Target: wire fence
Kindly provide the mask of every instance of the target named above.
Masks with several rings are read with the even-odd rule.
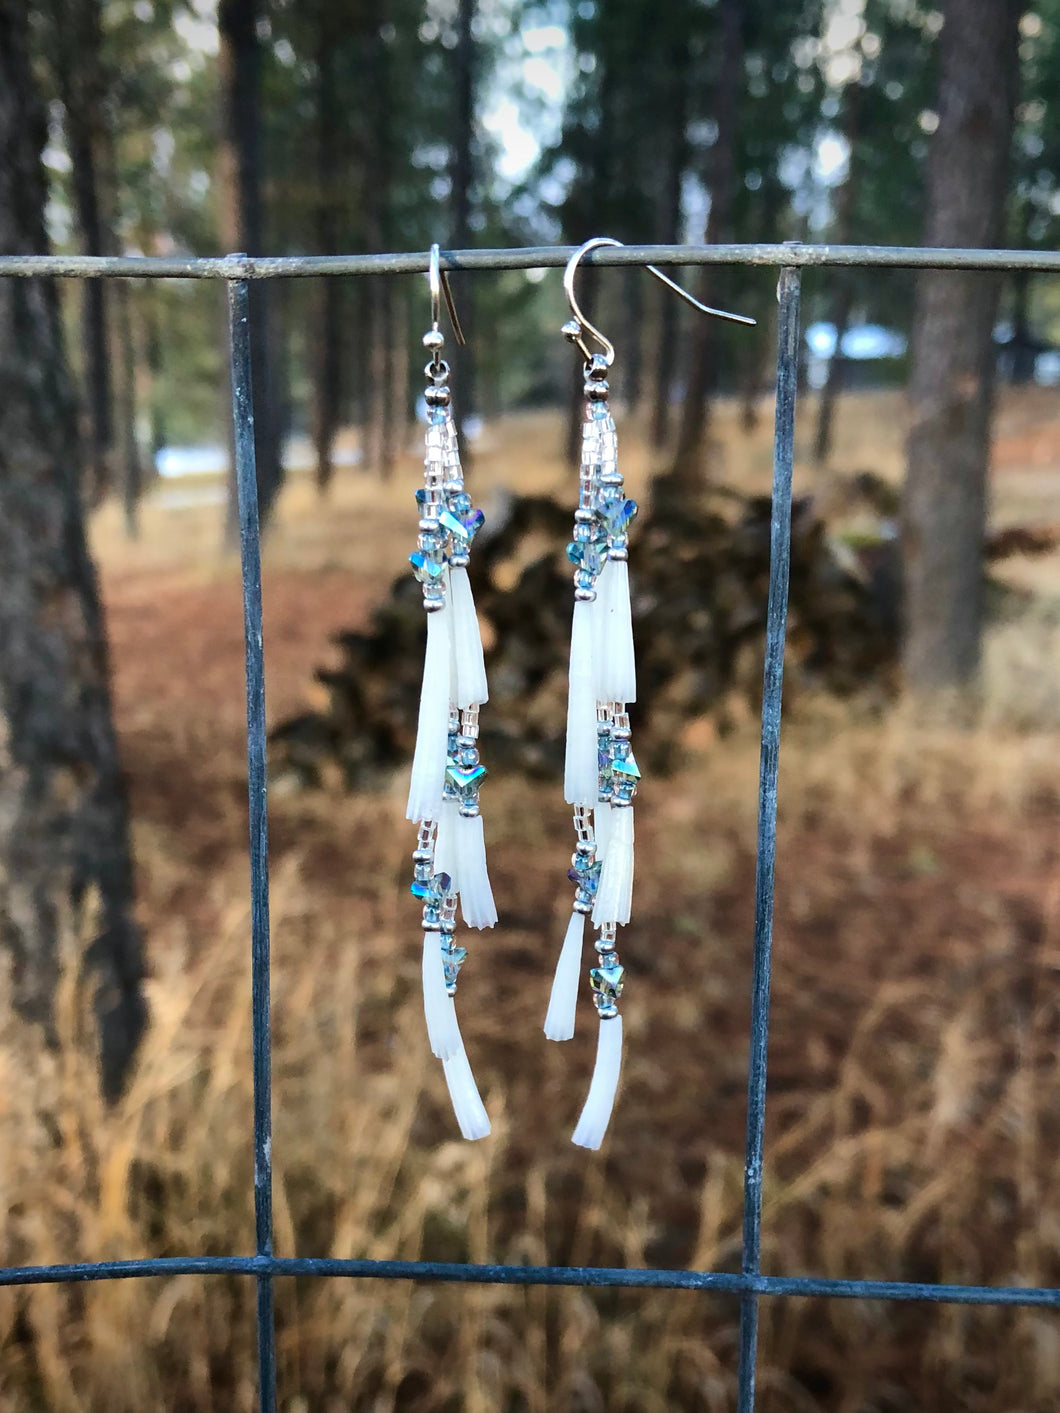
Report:
[[[261,572],[248,311],[248,281],[281,277],[390,275],[427,272],[428,253],[266,258],[241,255],[199,259],[0,255],[0,276],[128,277],[217,279],[227,283],[245,634],[251,919],[255,1254],[188,1258],[157,1258],[0,1268],[0,1287],[182,1275],[244,1275],[257,1282],[258,1406],[262,1413],[277,1413],[277,1387],[273,1280],[293,1277],[401,1279],[422,1282],[695,1290],[730,1296],[740,1304],[736,1413],[754,1413],[759,1303],[763,1297],[860,1299],[1060,1308],[1060,1288],[770,1276],[761,1271],[762,1196],[779,751],[789,572],[801,269],[817,267],[1060,272],[1060,252],[784,244],[780,245],[634,246],[596,249],[585,261],[596,265],[745,265],[779,269],[771,546],[761,730],[741,1272],[729,1272],[276,1257],[273,1247],[272,1184],[269,884],[266,730]],[[442,252],[444,270],[506,270],[563,267],[574,250],[563,247]]]

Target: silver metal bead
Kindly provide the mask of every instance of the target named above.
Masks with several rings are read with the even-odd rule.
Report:
[[[443,335],[439,329],[432,329],[423,335],[422,342],[423,346],[429,350],[435,350],[440,349],[444,346],[445,340]]]
[[[592,602],[596,600],[597,596],[595,589],[576,588],[574,597],[577,601],[586,602]]]

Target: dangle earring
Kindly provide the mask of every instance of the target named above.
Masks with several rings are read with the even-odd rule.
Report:
[[[438,245],[430,253],[431,330],[422,339],[431,356],[425,370],[427,423],[424,486],[415,493],[419,511],[417,548],[410,558],[427,614],[427,639],[415,750],[406,817],[419,825],[411,892],[422,901],[423,952],[422,971],[425,1016],[431,1050],[441,1061],[462,1137],[478,1140],[491,1130],[462,1042],[454,1004],[458,975],[467,950],[455,944],[457,902],[468,928],[493,928],[497,917],[487,871],[478,789],[486,773],[478,755],[479,709],[488,696],[481,640],[467,569],[470,546],[484,519],[465,492],[448,382],[450,367],[440,355],[445,342],[439,326],[441,297],[443,292],[456,340],[464,343],[447,279],[440,269]]]
[[[571,1141],[594,1151],[601,1146],[614,1104],[622,1060],[622,1018],[617,1008],[626,977],[616,949],[617,928],[630,921],[634,868],[633,800],[641,775],[632,751],[628,708],[636,699],[636,677],[628,575],[628,530],[638,511],[634,500],[627,498],[617,460],[617,435],[608,404],[608,371],[614,361],[614,346],[583,316],[574,295],[574,277],[582,257],[595,248],[622,244],[606,237],[584,243],[567,264],[563,284],[573,318],[561,330],[583,355],[585,408],[580,469],[579,501],[568,556],[575,566],[564,784],[566,801],[573,806],[576,843],[568,876],[575,886],[573,910],[556,968],[544,1029],[547,1038],[561,1042],[573,1037],[585,918],[596,928],[596,963],[588,973],[600,1025],[595,1066],[588,1095]],[[649,271],[699,310],[737,323],[754,324],[754,320],[712,309],[699,302],[652,265]],[[602,351],[592,352],[585,337],[593,338]]]

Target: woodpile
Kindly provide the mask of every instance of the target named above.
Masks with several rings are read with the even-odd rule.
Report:
[[[640,689],[634,719],[639,759],[655,773],[674,767],[688,722],[711,714],[722,729],[734,712],[758,711],[769,566],[770,499],[709,492],[698,507],[661,479],[654,483],[651,508],[635,524],[630,559]],[[487,648],[490,701],[482,716],[482,747],[489,768],[562,774],[567,662],[572,600],[570,567],[564,552],[571,528],[571,509],[541,497],[512,497],[476,539],[470,572]],[[396,580],[365,631],[339,634],[340,665],[316,674],[327,691],[327,708],[286,721],[273,733],[273,773],[311,785],[336,776],[350,788],[371,788],[413,754],[425,630],[420,587],[409,573]],[[852,551],[833,545],[808,501],[796,501],[793,514],[787,698],[808,687],[846,696],[870,686],[888,693],[893,685],[898,640],[896,555],[884,544]]]

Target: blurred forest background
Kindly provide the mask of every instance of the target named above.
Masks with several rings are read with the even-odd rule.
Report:
[[[703,320],[639,270],[584,271],[578,293],[618,350],[611,383],[626,482],[643,506],[630,546],[641,673],[637,895],[625,938],[627,1067],[605,1153],[587,1156],[567,1140],[593,1063],[591,1026],[560,1048],[540,1034],[564,920],[569,822],[559,786],[571,589],[565,559],[581,398],[558,271],[453,275],[468,348],[451,352],[469,487],[488,518],[473,564],[490,671],[483,806],[500,926],[475,940],[460,984],[465,1037],[494,1127],[484,1143],[460,1144],[425,1040],[404,796],[422,658],[423,614],[406,569],[421,464],[424,278],[281,279],[251,286],[270,723],[277,1247],[279,1253],[739,1268],[759,711],[770,505],[776,272],[735,267],[673,272],[708,302],[756,316],[754,331]],[[785,748],[782,753],[763,1267],[772,1273],[1059,1285],[1060,805],[1060,287],[1052,274],[958,275],[848,269],[804,274]],[[1060,0],[218,0],[0,0],[0,252],[173,255],[337,253],[582,242],[817,242],[1055,248],[1060,227]],[[217,281],[4,279],[0,284],[0,1183],[2,1264],[253,1250],[242,620],[229,470],[228,328]],[[734,1303],[682,1293],[440,1288],[278,1281],[281,1407],[290,1411],[718,1413],[734,1404]],[[254,1408],[254,1291],[247,1282],[190,1278],[0,1291],[0,1411]],[[1052,1311],[764,1301],[759,1404],[764,1413],[1060,1410],[1060,1325]]]

